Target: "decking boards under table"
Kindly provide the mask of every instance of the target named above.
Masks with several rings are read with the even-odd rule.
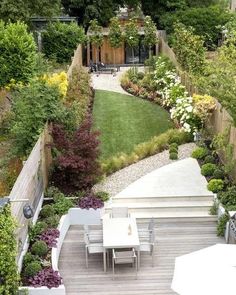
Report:
[[[83,238],[83,226],[71,226],[67,234],[63,244],[59,261],[59,269],[66,287],[66,294],[71,295],[87,294],[92,295],[169,295],[175,294],[170,288],[174,269],[175,257],[192,252],[217,243],[224,243],[223,239],[216,236],[216,222],[198,222],[181,222],[157,223],[156,228],[156,233],[157,245],[155,255],[155,266],[152,267],[151,256],[145,253],[141,253],[141,265],[136,281],[133,267],[126,265],[115,266],[116,274],[115,280],[112,280],[112,272],[110,267],[107,273],[103,273],[103,265],[102,254],[93,254],[89,255],[89,269],[85,268],[85,252]],[[142,222],[141,225],[145,227],[146,223]]]

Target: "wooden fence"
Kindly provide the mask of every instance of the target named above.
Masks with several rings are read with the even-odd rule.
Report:
[[[25,204],[30,204],[34,211],[35,211],[38,206],[44,190],[47,186],[48,182],[48,178],[49,168],[51,164],[52,160],[51,155],[51,149],[49,143],[51,142],[51,138],[48,129],[49,129],[47,125],[39,138],[26,162],[25,162],[21,172],[18,177],[11,191],[9,196],[11,201],[11,206],[12,214],[15,218],[18,224],[18,228],[16,233],[18,244],[18,254],[20,255],[23,246],[26,240],[28,231],[29,220],[26,219],[23,214],[23,208]],[[20,201],[23,199],[27,199],[27,201]]]
[[[232,124],[233,120],[229,114],[221,105],[217,100],[216,102],[216,108],[213,112],[208,125],[209,130],[214,134],[223,133],[227,128],[231,128],[230,129],[229,143],[233,145],[234,149],[233,150],[233,159],[236,160],[236,128]],[[160,53],[167,56],[173,63],[176,67],[178,75],[180,76],[182,84],[185,86],[189,94],[192,95],[195,93],[198,93],[198,89],[193,84],[188,74],[182,70],[178,62],[175,54],[173,50],[171,49],[162,36],[159,35],[160,49]],[[236,179],[236,166],[233,177]],[[212,55],[207,58],[215,58],[215,55]]]
[[[81,67],[82,65],[82,46],[80,45],[79,44],[77,48],[74,52],[74,56],[72,58],[72,62],[68,70],[67,75],[68,79],[72,78],[71,77],[73,68],[77,67]]]

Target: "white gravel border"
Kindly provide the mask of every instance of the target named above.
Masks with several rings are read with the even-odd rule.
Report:
[[[93,187],[94,191],[104,191],[108,192],[111,197],[115,196],[117,194],[127,187],[127,186],[141,177],[147,174],[152,171],[175,161],[169,159],[169,151],[167,150],[152,156],[144,159],[138,162],[120,170],[109,176],[103,181],[97,184]],[[192,152],[196,147],[195,143],[187,143],[179,146],[179,160],[184,159],[190,157]]]

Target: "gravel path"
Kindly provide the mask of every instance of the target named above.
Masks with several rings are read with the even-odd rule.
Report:
[[[109,176],[102,182],[94,186],[94,191],[105,191],[109,193],[111,197],[117,194],[127,187],[127,186],[141,177],[156,169],[173,162],[173,161],[169,159],[169,151],[164,151],[160,153],[142,160],[125,168],[120,170]],[[197,146],[193,143],[190,143],[179,146],[179,159],[182,159],[190,157],[193,150]]]

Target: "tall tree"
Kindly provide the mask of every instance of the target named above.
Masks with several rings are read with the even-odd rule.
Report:
[[[98,48],[102,46],[103,40],[102,27],[99,25],[97,20],[95,19],[90,21],[89,31],[91,35],[89,37],[91,43],[95,46],[96,56],[96,65],[98,62]]]
[[[123,40],[122,32],[118,17],[113,17],[110,21],[109,31],[109,35],[108,36],[110,44],[113,49],[113,60],[115,66],[116,56],[116,48],[117,48],[121,47]]]
[[[40,0],[42,1],[34,0],[21,0],[17,1],[13,0],[1,0],[0,3],[0,19],[1,19],[6,22],[10,21],[15,22],[19,20],[23,21],[28,22],[30,17],[33,16],[40,16],[51,17],[51,16],[60,14],[60,10],[61,4],[60,0],[50,1],[52,0]]]
[[[143,41],[145,45],[149,48],[149,59],[151,56],[151,50],[152,46],[156,45],[158,41],[156,29],[155,23],[152,20],[150,16],[146,16],[144,22],[144,39]]]
[[[138,46],[139,42],[138,26],[137,21],[135,18],[133,18],[129,20],[129,22],[125,25],[125,29],[124,36],[125,40],[129,47],[131,47],[132,51],[132,55],[133,63],[134,65],[134,48]]]
[[[105,26],[109,25],[108,24],[110,19],[115,15],[119,5],[115,0],[62,0],[62,4],[65,10],[65,12],[71,16],[75,16],[78,17],[78,22],[83,25],[86,29],[88,29],[90,20],[93,19],[97,19],[99,24]]]

